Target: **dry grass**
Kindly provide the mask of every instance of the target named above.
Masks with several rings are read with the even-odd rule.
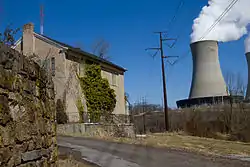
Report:
[[[93,167],[91,166],[81,162],[79,162],[75,160],[71,157],[64,159],[59,159],[58,164],[59,167]]]
[[[83,136],[86,137],[95,138],[121,143],[133,144],[150,146],[164,148],[169,148],[185,150],[189,151],[196,152],[208,155],[232,155],[230,154],[239,155],[245,155],[250,156],[250,143],[246,143],[233,141],[220,140],[216,139],[197,137],[187,135],[182,132],[178,133],[177,132],[175,133],[166,133],[150,134],[145,138],[118,138],[107,136]],[[78,135],[74,134],[76,135],[67,135],[70,136],[74,136],[81,137],[82,135]]]
[[[232,154],[239,155],[250,155],[250,143],[236,142],[221,140],[206,138],[190,136],[185,135],[177,133],[162,133],[160,134],[153,134],[149,135],[148,134],[146,138],[138,138],[134,139],[124,138],[102,138],[104,139],[113,141],[118,142],[132,144],[147,145],[147,146],[171,148],[178,149],[183,149],[185,150],[197,152],[205,154],[220,155],[228,155]]]

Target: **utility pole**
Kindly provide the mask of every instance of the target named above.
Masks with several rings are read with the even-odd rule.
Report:
[[[171,40],[176,41],[176,39],[170,38],[163,38],[162,35],[167,32],[154,32],[160,35],[160,47],[158,48],[148,48],[145,50],[155,50],[160,51],[161,59],[162,78],[163,80],[163,95],[164,105],[165,121],[165,130],[168,131],[169,131],[169,126],[168,111],[167,94],[166,81],[165,70],[165,66],[164,59],[166,58],[177,57],[179,56],[164,56],[163,43],[165,41],[169,41]],[[175,43],[172,43],[174,44],[168,47],[171,47],[172,48]]]

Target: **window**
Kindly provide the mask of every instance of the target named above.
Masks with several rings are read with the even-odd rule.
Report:
[[[117,75],[113,73],[112,74],[112,85],[117,86]]]
[[[41,66],[40,64],[41,68],[42,68],[46,71],[49,72],[50,70],[50,59],[45,59],[47,60],[41,60]]]
[[[55,57],[52,57],[51,60],[51,70],[52,76],[55,76]]]

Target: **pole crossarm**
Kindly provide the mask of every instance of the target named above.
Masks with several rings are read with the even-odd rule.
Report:
[[[162,41],[170,41],[168,40],[176,41],[178,39],[174,38],[163,38]]]
[[[178,58],[180,56],[163,56],[163,58]]]
[[[148,50],[160,50],[162,48],[146,48],[145,50],[147,51]]]

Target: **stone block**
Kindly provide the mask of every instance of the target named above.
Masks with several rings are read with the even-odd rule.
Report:
[[[23,116],[25,112],[25,108],[19,104],[16,103],[16,104],[13,104],[13,102],[15,103],[15,101],[10,102],[9,104],[10,114],[13,120],[15,121],[19,121],[24,118],[23,117]]]
[[[42,160],[37,161],[36,164],[37,167],[48,167],[48,162],[47,158],[42,158]]]
[[[37,123],[39,131],[42,135],[46,134],[47,130],[46,128],[46,124],[45,120],[41,117],[38,117]]]
[[[33,136],[33,139],[31,140],[33,140],[35,145],[35,149],[41,149],[42,147],[42,138],[41,134],[37,134],[39,135]]]
[[[22,80],[23,78],[24,77],[19,74],[18,73],[15,77],[15,80],[13,84],[13,90],[18,92],[22,92],[23,90],[22,91],[23,85],[23,81]]]
[[[35,142],[32,140],[31,139],[28,143],[28,151],[31,151],[35,149]]]
[[[26,152],[27,150],[28,152],[28,143],[26,142],[21,143],[23,144],[17,144],[15,145],[15,149],[20,151],[22,153]]]
[[[52,137],[47,135],[43,136],[42,137],[42,148],[46,148],[46,149],[50,147],[52,144]]]
[[[26,58],[23,60],[23,71],[25,71],[28,75],[31,80],[35,80],[38,76],[39,74],[38,70],[39,70],[37,66],[38,66],[37,64],[30,60]]]
[[[0,48],[0,64],[2,64],[3,65],[5,69],[10,69],[14,71],[17,71],[19,68],[18,63],[20,58],[20,54],[19,54],[13,50],[8,49],[6,46],[1,45]]]
[[[36,83],[37,82],[26,79],[23,79],[23,91],[24,91],[30,94],[35,95],[36,93]]]
[[[8,100],[6,96],[0,95],[0,125],[5,125],[9,122],[12,121],[11,115],[10,115],[9,111]]]
[[[33,101],[28,102],[28,100],[26,105],[25,103],[25,111],[23,113],[22,118],[23,116],[22,120],[25,121],[27,121],[33,124],[32,129],[31,127],[30,132],[32,132],[32,134],[34,133],[36,134],[35,130],[36,130],[37,125],[35,124],[34,123],[36,119],[36,108],[34,103],[33,102]]]
[[[15,75],[12,71],[4,69],[2,65],[0,65],[0,79],[1,77],[0,83],[0,87],[7,89],[12,91],[14,86],[13,87],[16,77],[15,79],[16,73]]]
[[[21,164],[21,157],[20,156],[16,156],[15,153],[8,162],[7,165],[9,167],[13,167]]]
[[[15,139],[19,142],[27,141],[27,140],[31,139],[31,136],[29,134],[29,129],[30,127],[28,123],[26,122],[18,122],[16,123],[15,134]]]
[[[42,156],[42,150],[35,150],[27,152],[21,154],[22,161],[26,162],[29,161],[33,161],[41,158]]]
[[[47,133],[50,135],[52,135],[53,131],[52,130],[52,125],[51,121],[47,120],[46,125]]]
[[[1,141],[0,145],[5,146],[13,145],[15,142],[15,133],[14,128],[15,130],[14,124],[11,123],[9,124],[5,127],[0,126],[0,131]]]
[[[16,167],[36,167],[36,162],[26,162],[28,163],[22,164]]]
[[[8,163],[8,166],[16,166],[20,164],[21,164],[21,152],[22,154],[21,149],[22,148],[18,147],[15,146],[12,151],[13,152],[13,156],[11,158]]]
[[[9,90],[1,88],[0,89],[0,95],[8,96],[7,95],[9,94]]]
[[[4,163],[8,162],[11,157],[12,157],[13,153],[14,152],[11,152],[10,148],[6,147],[4,148],[0,148],[0,162]]]

